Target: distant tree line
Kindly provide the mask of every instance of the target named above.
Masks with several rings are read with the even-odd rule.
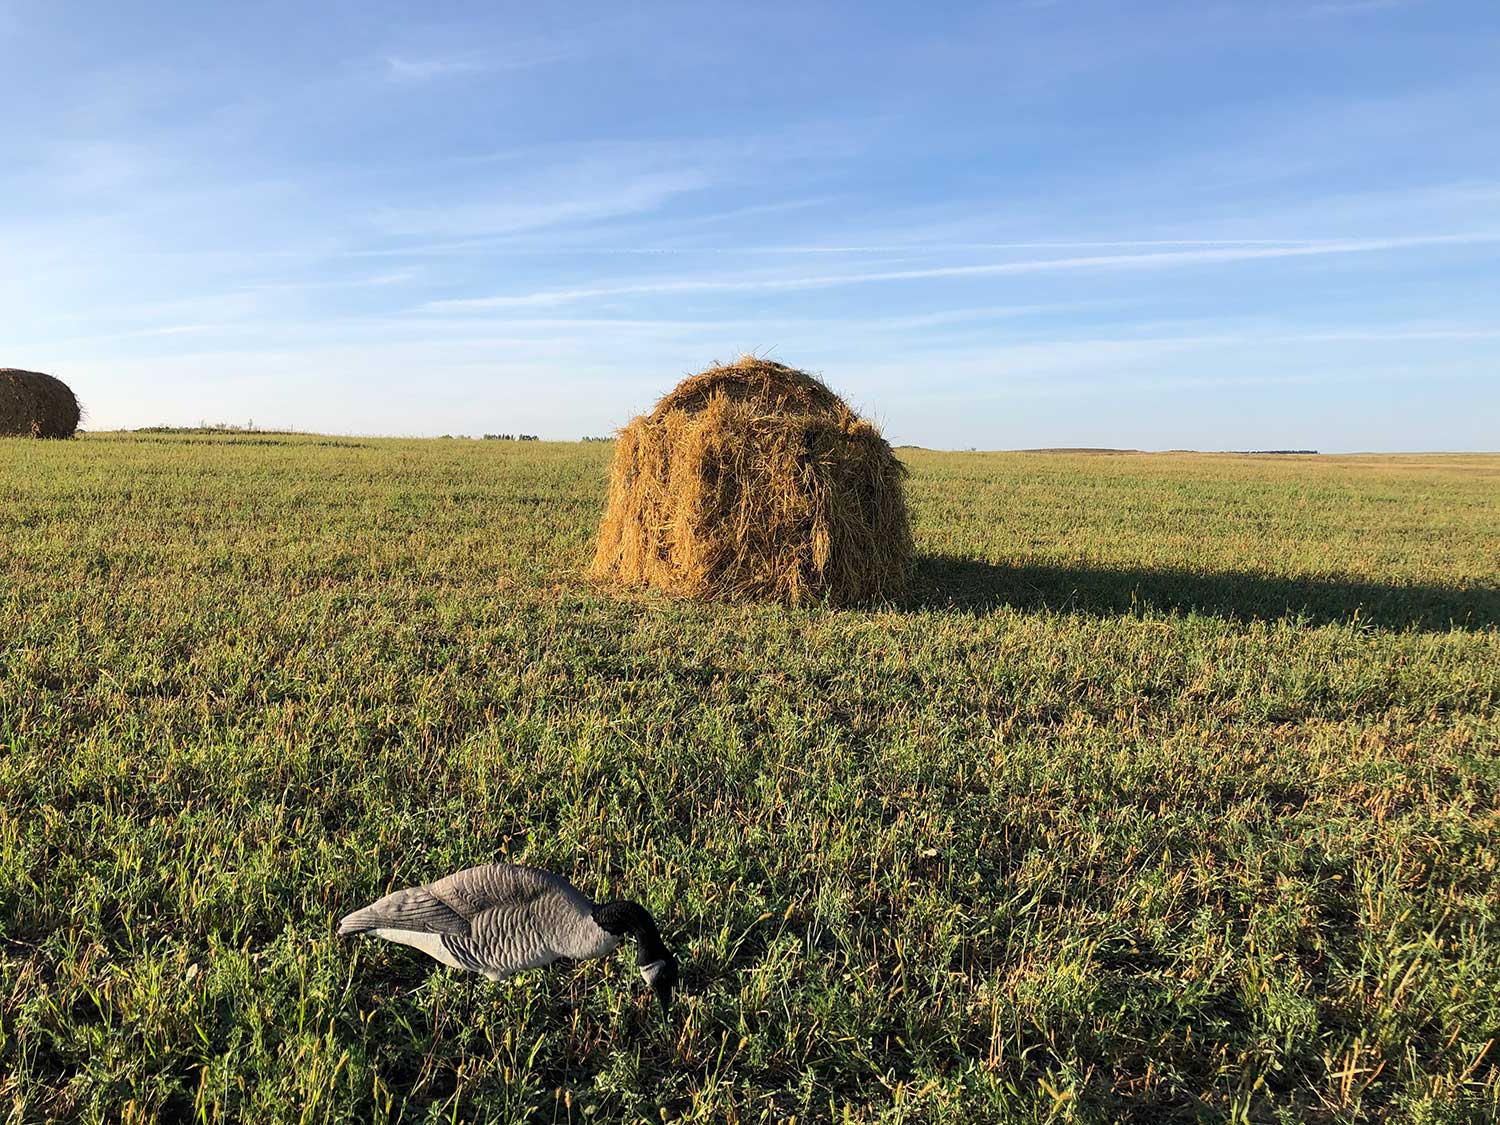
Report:
[[[289,434],[295,432],[290,430],[264,431],[251,420],[247,424],[241,425],[221,422],[212,424],[201,420],[197,427],[189,426],[157,425],[136,428],[133,432],[147,434],[241,433],[250,434],[270,433],[277,434]]]
[[[521,434],[517,435],[507,434],[493,434],[487,433],[483,435],[485,440],[491,440],[510,441],[514,440],[525,441],[538,441],[539,437],[535,435]]]

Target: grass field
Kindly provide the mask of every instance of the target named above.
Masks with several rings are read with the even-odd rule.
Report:
[[[100,433],[75,442],[0,444],[0,1117],[7,1121],[730,1121],[1495,1120],[1500,1096],[1500,457],[1305,458],[908,452],[920,571],[904,603],[866,611],[694,605],[597,589],[584,577],[610,446]],[[489,985],[392,946],[335,940],[335,919],[392,887],[506,856],[563,871],[594,896],[631,895],[655,912],[685,965],[686,992],[664,1022],[626,956]]]

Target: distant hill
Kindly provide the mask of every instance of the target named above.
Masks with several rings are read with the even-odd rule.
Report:
[[[1090,454],[1113,455],[1135,454],[1143,452],[1137,449],[1089,447],[1044,447],[1018,450],[1015,452],[1028,453],[1065,454]]]
[[[1089,454],[1112,455],[1139,454],[1146,452],[1138,449],[1126,449],[1087,447],[1049,447],[1017,450],[1024,453],[1069,454]],[[1266,450],[1229,450],[1224,452],[1239,455],[1316,455],[1320,451],[1313,449],[1268,449]],[[1174,453],[1197,453],[1206,451],[1182,449],[1174,449],[1163,452]]]

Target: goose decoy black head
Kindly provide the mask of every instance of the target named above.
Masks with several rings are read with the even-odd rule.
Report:
[[[463,870],[426,885],[396,891],[344,917],[339,923],[339,936],[366,933],[419,949],[444,965],[481,973],[495,980],[563,958],[586,961],[612,953],[627,936],[637,941],[639,970],[666,1011],[678,977],[678,962],[665,945],[651,915],[637,903],[619,900],[597,905],[564,878],[544,870],[518,865],[491,864]]]

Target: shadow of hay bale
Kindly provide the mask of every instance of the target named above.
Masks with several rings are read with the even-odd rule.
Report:
[[[1193,613],[1243,622],[1294,619],[1312,625],[1347,623],[1384,629],[1445,632],[1452,628],[1485,629],[1500,626],[1500,588],[1492,585],[1469,588],[1386,584],[1370,581],[1163,569],[988,563],[948,556],[925,555],[916,563],[912,586],[896,605],[908,611],[944,611],[984,615],[1008,608],[1026,611],[1046,610],[1100,617],[1157,612]]]
[[[40,438],[69,438],[75,435],[81,418],[81,410],[77,399],[70,388],[58,378],[42,373],[18,369],[0,368],[0,436],[22,436]]]
[[[779,364],[747,357],[691,377],[619,432],[593,568],[595,575],[636,586],[653,586],[674,595],[707,599],[853,604],[893,597],[905,589],[913,552],[903,487],[906,470],[879,432],[815,377]]]

